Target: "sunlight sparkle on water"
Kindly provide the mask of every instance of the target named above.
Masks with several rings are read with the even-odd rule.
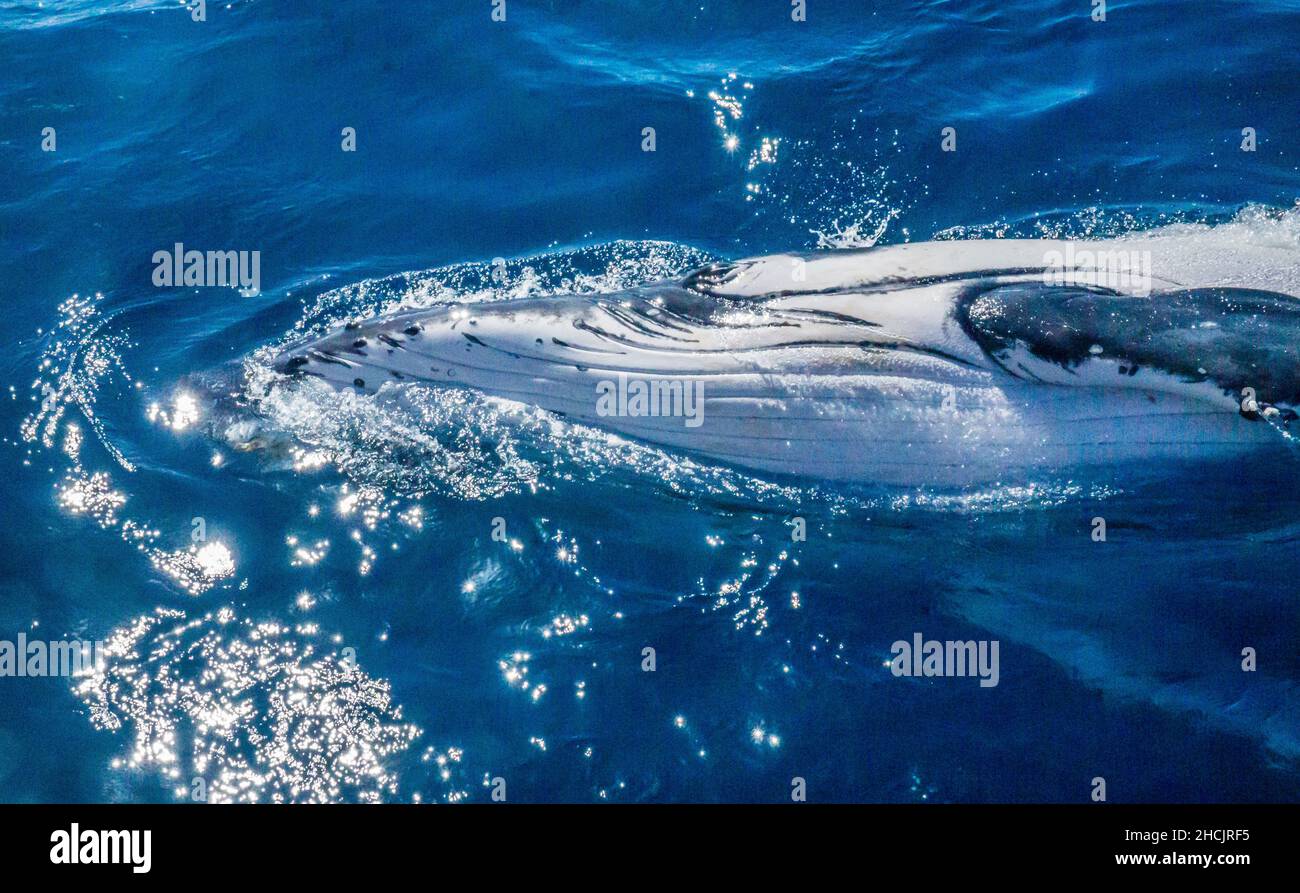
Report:
[[[231,550],[221,541],[212,541],[201,547],[191,545],[189,549],[172,551],[156,550],[149,555],[154,566],[170,576],[191,595],[200,595],[221,580],[234,574],[236,567]]]
[[[170,427],[176,431],[182,431],[194,425],[199,419],[199,406],[194,396],[188,393],[182,392],[175,396],[170,421]]]
[[[115,631],[107,640],[107,665],[76,687],[96,728],[132,731],[127,756],[113,760],[113,767],[131,771],[152,767],[164,778],[207,778],[207,802],[334,802],[346,792],[363,801],[376,801],[397,793],[397,777],[387,761],[406,749],[421,730],[400,722],[401,709],[391,703],[388,683],[367,677],[353,662],[315,654],[313,646],[295,640],[284,626],[238,618],[229,608],[191,620],[181,611],[159,609]]]

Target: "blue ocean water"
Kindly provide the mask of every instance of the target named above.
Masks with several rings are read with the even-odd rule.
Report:
[[[511,430],[480,406],[449,418],[431,403],[355,412],[292,403],[249,411],[259,394],[241,362],[299,328],[419,297],[477,299],[617,287],[679,274],[710,260],[779,251],[980,236],[1109,235],[1176,223],[1282,222],[1300,194],[1296,2],[1113,2],[1100,22],[1087,2],[808,2],[805,22],[785,2],[509,2],[499,23],[490,3],[208,3],[204,22],[183,5],[142,0],[0,1],[0,152],[7,173],[0,195],[5,505],[0,522],[0,638],[113,639],[111,673],[84,680],[0,678],[0,799],[7,801],[229,799],[486,801],[503,779],[512,801],[788,801],[795,776],[815,801],[1086,801],[1101,776],[1111,801],[1294,801],[1300,794],[1300,496],[1295,465],[1221,467],[1136,490],[1094,480],[1010,480],[990,489],[897,492],[767,480],[598,439]],[[1000,641],[1001,683],[893,677],[889,646],[918,632],[927,638]],[[261,290],[154,287],[152,255],[175,245],[260,251]],[[1108,542],[1091,540],[1093,517],[1108,518]],[[1242,648],[1256,649],[1260,669],[1242,673]],[[945,127],[955,128],[957,152],[940,149]],[[342,152],[343,128],[355,128],[356,152]],[[1247,126],[1259,148],[1240,151]]]

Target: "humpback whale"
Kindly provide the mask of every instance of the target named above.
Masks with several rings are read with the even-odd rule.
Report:
[[[285,345],[272,360],[275,371],[366,393],[411,386],[464,388],[546,410],[624,437],[764,473],[901,485],[994,482],[1026,471],[1237,457],[1257,450],[1287,450],[1300,401],[1300,250],[1293,241],[1244,238],[1228,228],[1194,227],[1091,242],[1025,239],[920,242],[861,250],[779,254],[709,265],[683,277],[626,290],[434,306],[355,321]]]

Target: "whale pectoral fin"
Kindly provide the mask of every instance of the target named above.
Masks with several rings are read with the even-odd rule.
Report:
[[[1285,294],[1247,289],[1207,288],[1155,293],[1145,298],[1100,289],[1016,282],[972,292],[958,302],[955,314],[964,331],[988,354],[1014,375],[1018,369],[1058,383],[1065,379],[1059,373],[1080,373],[1102,364],[1119,374],[1076,376],[1081,384],[1150,388],[1152,374],[1163,375],[1174,386],[1239,402],[1247,419],[1260,416],[1249,404],[1272,407],[1280,420],[1300,403],[1300,303]]]

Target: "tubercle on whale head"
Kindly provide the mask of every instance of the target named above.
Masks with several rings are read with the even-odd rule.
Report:
[[[302,368],[308,364],[308,357],[304,354],[288,355],[290,354],[282,354],[273,361],[272,366],[272,370],[280,374],[291,375],[299,373]]]
[[[319,362],[330,362],[337,359],[332,356],[334,346],[342,347],[348,344],[364,343],[365,335],[362,321],[350,320],[340,326],[336,326],[321,334],[299,338],[281,347],[269,362],[270,368],[278,374],[296,377],[311,373],[307,368],[314,358]]]
[[[716,289],[732,280],[741,271],[743,264],[731,262],[716,262],[700,268],[688,274],[682,282],[684,288],[704,294],[713,294]]]
[[[264,364],[272,373],[292,379],[317,378],[339,387],[351,387],[367,393],[374,392],[390,380],[399,381],[410,377],[427,378],[431,375],[430,361],[436,369],[439,358],[419,353],[411,348],[427,341],[432,328],[437,327],[444,336],[450,334],[458,344],[466,329],[477,324],[473,314],[465,308],[454,305],[436,305],[430,308],[405,310],[395,313],[337,322],[324,330],[302,333],[276,347]]]

